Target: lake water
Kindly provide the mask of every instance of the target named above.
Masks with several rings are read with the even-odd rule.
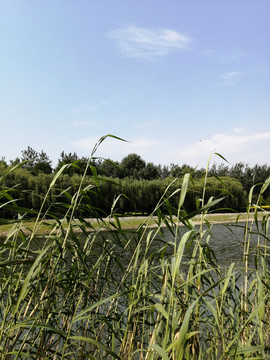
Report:
[[[217,265],[227,268],[234,261],[238,267],[242,266],[245,235],[245,223],[239,223],[238,226],[227,224],[214,224],[211,229],[206,226],[203,227],[204,235],[202,239],[202,243],[207,243],[215,254]],[[124,268],[128,265],[141,235],[134,232],[124,232],[122,236],[117,232],[108,232],[102,231],[99,238],[96,240],[89,257],[89,267],[97,260],[104,248],[104,242],[108,242],[107,253],[112,251],[119,256],[120,261]],[[254,257],[258,243],[258,241],[263,245],[265,241],[269,244],[269,231],[266,232],[262,223],[259,223],[258,228],[254,225],[250,237],[250,265],[254,267]],[[153,239],[148,255],[158,250],[168,243],[176,240],[166,227],[159,232],[155,234],[155,229],[152,229]],[[104,291],[104,297],[109,296],[114,293],[114,288],[117,288],[125,270],[118,267],[114,258],[110,265],[115,280],[120,280],[110,285],[110,289]],[[118,307],[124,315],[129,299],[128,295],[120,297]],[[181,225],[178,229],[179,233],[176,242],[179,243],[187,229]],[[105,314],[108,309],[109,304],[105,304],[99,308],[99,312]],[[168,246],[166,250],[166,256],[170,257],[173,253],[173,246]],[[40,238],[36,242],[37,247],[44,243],[44,239]],[[159,290],[160,281],[156,284],[150,284]],[[65,264],[69,267],[69,257],[65,258]],[[131,236],[130,246],[125,248],[126,242],[130,240]],[[160,256],[157,256],[156,261],[160,266]],[[122,345],[116,342],[116,350]],[[82,244],[85,242],[85,238],[81,238]],[[206,310],[203,315],[206,317],[208,313]],[[183,273],[185,269],[185,265],[183,263]],[[71,252],[75,249],[70,246]],[[141,245],[143,255],[143,242]],[[146,235],[152,230],[147,230]],[[197,227],[198,233],[200,228]],[[105,268],[106,264],[102,264]],[[60,346],[62,340],[60,338]],[[62,320],[60,318],[60,325]]]
[[[206,226],[202,227],[205,232],[204,237],[205,242],[207,237],[209,246],[213,251],[217,259],[217,264],[221,266],[230,264],[233,262],[237,263],[241,263],[243,259],[244,245],[246,237],[245,234],[245,223],[240,223],[236,226],[235,224],[214,224],[210,230]],[[258,242],[263,245],[265,241],[265,237],[261,235],[264,232],[262,228],[262,224],[260,221],[258,229],[254,224],[250,232],[250,251],[249,258],[253,264],[254,260],[254,256],[257,248]],[[268,239],[270,234],[265,234],[268,235]]]
[[[247,235],[245,238],[245,223],[238,223],[237,226],[234,224],[215,224],[210,228],[203,226],[203,230],[204,234],[200,243],[209,245],[209,249],[213,251],[214,256],[212,257],[216,265],[226,269],[231,263],[235,263],[235,268],[239,268],[243,266],[243,259],[245,239],[247,240]],[[132,237],[130,244],[124,251],[122,246],[118,246],[116,241],[112,241],[113,233],[102,233],[98,242],[100,247],[105,241],[109,241],[114,247],[114,254],[117,254],[123,266],[127,267],[136,247],[140,234],[136,238],[136,234],[126,232],[125,242]],[[260,222],[257,228],[254,223],[251,229],[249,225],[249,240],[250,244],[249,248],[248,265],[250,269],[255,267],[255,256],[257,252],[259,242],[261,245],[261,252],[266,242],[269,247],[269,233],[265,233],[264,225]],[[158,252],[167,243],[175,244],[175,237],[167,228],[163,228],[159,233],[155,233],[155,229],[152,229],[152,241],[146,257],[149,257],[151,253]],[[187,230],[183,225],[178,228],[178,235],[176,241],[177,245],[180,242],[182,237]],[[189,258],[186,251],[181,266],[184,274],[186,266],[188,267]],[[173,245],[168,245],[165,254],[165,258],[173,255],[174,249]],[[152,260],[158,267],[160,264],[160,254],[158,254],[156,259]],[[141,242],[141,256],[144,256],[144,246],[145,242]],[[115,274],[117,278],[121,279],[121,272]],[[200,229],[198,225],[197,229],[199,234]],[[149,229],[144,236],[147,236]],[[268,235],[268,240],[264,237]],[[194,246],[194,241],[190,249]],[[118,236],[116,232],[115,236]]]
[[[259,221],[258,226],[249,224],[248,225],[248,236],[245,236],[246,231],[245,230],[246,223],[242,222],[237,224],[215,224],[209,229],[205,224],[203,227],[204,235],[202,241],[203,243],[207,243],[214,253],[217,259],[217,264],[221,266],[231,264],[232,262],[239,263],[243,261],[244,244],[248,237],[250,242],[249,253],[249,259],[254,263],[254,256],[259,242],[263,247],[267,241],[269,246],[270,237],[269,230],[265,229],[265,224]],[[168,242],[175,242],[175,238],[165,227],[163,239]],[[179,233],[177,241],[181,241],[181,238],[187,230],[185,227],[181,226],[178,229]],[[161,243],[153,241],[153,250],[158,247]],[[195,227],[199,232],[199,225]],[[162,238],[157,235],[157,239]]]

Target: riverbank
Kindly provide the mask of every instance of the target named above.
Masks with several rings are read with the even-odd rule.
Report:
[[[245,225],[243,221],[269,219],[269,212],[252,213],[210,213],[192,217],[192,223],[233,224],[241,223],[236,227],[214,225],[210,230],[200,226],[190,231],[183,227],[178,232],[174,231],[177,224],[182,225],[181,218],[170,217],[160,213],[159,217],[149,216],[114,217],[103,219],[91,219],[66,221],[60,220],[28,221],[20,219],[8,223],[0,222],[3,236],[0,241],[1,249],[0,275],[2,280],[1,286],[0,347],[5,359],[14,354],[19,357],[23,354],[32,358],[60,358],[74,356],[79,359],[124,359],[131,358],[151,360],[166,359],[224,359],[239,358],[244,354],[246,358],[269,359],[269,291],[270,285],[269,266],[269,235],[268,222],[261,222],[259,227]],[[164,226],[163,237],[159,227],[149,232],[147,230],[158,226]],[[82,237],[82,230],[86,236]]]
[[[25,221],[11,222],[7,221],[4,225],[0,225],[0,237],[6,237],[14,227],[20,228],[26,235],[31,233],[35,228],[35,231],[38,235],[47,234],[51,232],[56,224],[53,220],[45,220],[40,222],[37,226],[34,220],[32,221]],[[240,222],[246,222],[248,219],[252,219],[254,214],[240,213],[207,213],[209,214],[195,216],[190,220],[196,225],[208,222],[212,224],[224,224]],[[137,228],[141,226],[146,226],[150,228],[157,227],[158,217],[156,216],[125,216],[123,217],[118,217],[121,228],[127,230]],[[97,219],[91,218],[86,220],[86,227],[88,231],[113,229],[117,224],[116,218],[112,217],[110,218]],[[258,212],[258,220],[262,220],[265,217],[270,215],[270,211],[264,211],[262,212]],[[74,220],[73,225],[79,229],[81,224],[78,220]],[[62,224],[65,229],[68,225],[67,222],[63,220]],[[172,217],[173,221],[176,221],[176,217]],[[183,225],[181,222],[179,225]]]

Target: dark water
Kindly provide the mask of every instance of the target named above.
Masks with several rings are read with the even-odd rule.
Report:
[[[215,224],[209,229],[206,225],[202,229],[204,233],[202,239],[202,243],[207,244],[214,254],[217,261],[217,265],[222,266],[230,265],[233,262],[239,265],[242,265],[245,245],[249,241],[249,249],[248,254],[250,266],[254,266],[255,255],[257,254],[259,246],[261,252],[265,250],[265,245],[270,247],[270,234],[265,223],[259,222],[258,225],[254,224],[249,224],[246,230],[246,223],[230,224]],[[173,239],[172,235],[168,233],[165,237],[170,241],[174,240]],[[180,239],[186,230],[180,228]]]
[[[203,226],[202,230],[198,225],[196,228],[197,233],[191,247],[191,251],[195,242],[203,232],[200,242],[208,247],[213,251],[215,263],[219,266],[224,267],[228,266],[233,263],[240,267],[242,266],[245,246],[245,242],[249,241],[249,266],[254,268],[255,262],[255,256],[258,252],[258,243],[261,253],[265,250],[265,246],[270,247],[270,232],[266,223],[262,222],[253,225],[249,224],[246,230],[246,222],[236,224],[215,224],[211,227]],[[113,254],[119,258],[124,268],[128,265],[138,243],[141,242],[141,253],[144,254],[145,241],[140,241],[142,234],[138,233],[133,229],[122,234],[117,231],[100,232],[94,243],[91,253],[91,258],[98,258],[107,242],[110,250],[113,250]],[[177,237],[170,232],[167,228],[163,228],[157,234],[156,229],[149,229],[144,233],[145,240],[151,230],[151,245],[148,251],[148,255],[154,252],[158,252],[166,244],[168,244],[164,257],[169,257],[173,255],[174,251],[173,245],[176,241],[176,247],[180,241],[182,237],[188,229],[183,226],[179,226],[177,230]],[[32,243],[31,248],[36,250],[42,247],[46,239],[40,237],[36,238]],[[82,246],[86,240],[84,235],[81,239]],[[157,255],[156,260],[158,265],[161,256]],[[186,261],[189,261],[186,253]],[[171,230],[174,232],[175,228]]]
[[[231,263],[235,263],[235,268],[241,268],[243,265],[243,260],[245,245],[249,240],[248,265],[250,269],[255,268],[255,262],[256,256],[260,251],[261,255],[265,249],[265,245],[270,246],[269,232],[265,230],[265,225],[261,221],[258,226],[249,224],[246,230],[246,223],[232,224],[215,224],[209,229],[206,225],[201,229],[196,227],[197,232],[190,242],[189,253],[188,255],[187,245],[181,265],[183,272],[189,267],[190,255],[195,243],[199,238],[201,243],[204,247],[209,249],[214,263],[221,268],[226,269]],[[168,258],[174,255],[174,244],[178,245],[185,233],[188,229],[180,225],[177,231],[177,236],[173,235],[167,228],[164,228],[157,234],[155,228],[147,231],[144,237],[146,239],[150,231],[151,239],[151,245],[145,255],[145,241],[140,242],[140,253],[139,257],[146,255],[146,258],[150,258],[152,254],[157,253],[157,256],[152,260],[152,264],[160,266],[160,250],[167,244],[166,250],[164,253],[164,258]],[[127,234],[125,240],[121,239],[121,235],[116,233],[117,241],[113,242],[113,233],[101,234],[98,242],[101,247],[104,241],[109,241],[110,244],[114,244],[114,254],[118,257],[125,268],[127,267],[131,259],[141,235],[132,233]],[[131,240],[129,244],[124,250],[123,245],[125,241]],[[116,277],[121,278],[121,273],[116,273]],[[95,248],[97,255],[99,254],[98,248]],[[119,244],[122,240],[122,247]],[[177,229],[171,229],[174,231]]]

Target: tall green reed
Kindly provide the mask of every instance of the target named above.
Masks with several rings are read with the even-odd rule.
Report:
[[[260,197],[255,205],[255,212],[251,213],[252,195],[249,196],[248,221],[244,224],[243,265],[231,263],[223,269],[218,263],[211,248],[213,226],[206,221],[206,214],[223,199],[210,198],[205,204],[204,191],[197,210],[191,213],[185,212],[185,199],[192,175],[185,175],[181,188],[171,192],[169,186],[152,212],[137,229],[125,230],[122,226],[122,219],[116,213],[117,203],[123,194],[117,196],[105,222],[91,201],[91,193],[101,194],[102,180],[90,164],[99,146],[107,138],[103,136],[94,148],[87,166],[91,168],[95,185],[85,185],[86,170],[74,196],[70,195],[67,188],[63,193],[67,199],[56,206],[66,209],[64,218],[50,212],[52,205],[44,211],[42,206],[35,219],[35,225],[30,232],[24,229],[24,216],[16,221],[12,230],[0,242],[0,305],[1,309],[0,326],[0,350],[3,359],[163,359],[265,359],[269,354],[269,330],[267,326],[269,319],[269,216],[266,212],[262,224],[257,221],[257,215],[260,210]],[[8,189],[1,189],[2,205],[23,212],[9,194]],[[38,230],[41,224],[49,215],[52,219],[50,232],[41,236]],[[92,227],[92,220],[84,218],[85,207],[97,215],[98,227]],[[44,205],[49,193],[55,188],[65,166],[55,176],[44,199]],[[250,234],[256,232],[259,241],[255,249],[250,248]],[[196,226],[193,218],[201,214],[200,226]],[[261,196],[269,184],[269,178],[261,187]],[[248,266],[252,255],[255,259],[255,267]],[[172,205],[176,197],[178,204],[176,208]],[[148,225],[155,219],[156,227]],[[205,190],[207,186],[207,166],[205,180]]]

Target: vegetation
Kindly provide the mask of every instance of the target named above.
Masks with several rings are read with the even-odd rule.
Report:
[[[166,189],[169,185],[169,193],[175,192],[182,184],[183,178],[175,178],[169,177],[165,179],[147,180],[140,180],[127,178],[121,179],[87,175],[82,179],[82,175],[74,174],[71,176],[67,174],[62,174],[57,179],[54,187],[46,197],[45,205],[43,199],[54,176],[40,173],[36,176],[32,175],[25,169],[18,168],[11,172],[5,179],[3,184],[9,191],[10,195],[17,200],[18,205],[32,209],[38,210],[42,204],[49,210],[55,212],[59,202],[67,202],[70,196],[74,196],[77,190],[78,185],[82,181],[82,185],[85,189],[85,196],[89,197],[88,201],[95,203],[95,210],[93,213],[93,207],[83,206],[76,210],[76,216],[78,211],[86,217],[94,217],[98,208],[99,215],[106,216],[111,212],[111,205],[120,192],[126,195],[118,200],[115,211],[119,214],[131,213],[150,214]],[[238,180],[227,177],[216,178],[212,177],[207,179],[206,188],[204,179],[193,179],[190,183],[185,202],[185,207],[187,211],[195,211],[200,204],[200,196],[205,186],[205,198],[208,200],[211,196],[222,197],[226,191],[228,196],[223,199],[219,207],[224,207],[225,211],[229,208],[239,211],[243,210],[246,204],[246,195],[241,184]],[[10,217],[13,215],[2,208],[2,217]],[[173,206],[177,206],[175,197],[171,200]],[[62,214],[64,216],[66,209],[61,208]],[[54,202],[55,196],[58,196],[58,202]],[[92,190],[97,187],[98,191]]]
[[[115,163],[110,160],[102,160],[92,157],[90,163],[88,158],[79,158],[76,153],[68,153],[62,152],[56,167],[53,172],[50,159],[42,150],[40,154],[28,146],[28,150],[22,151],[22,159],[16,159],[9,165],[2,159],[0,163],[0,174],[7,172],[16,164],[21,165],[7,175],[1,185],[12,190],[11,196],[17,200],[18,204],[22,207],[38,210],[43,202],[45,195],[46,199],[45,207],[55,212],[58,202],[51,205],[57,195],[59,202],[70,201],[65,197],[74,196],[79,183],[83,180],[83,187],[89,186],[86,191],[92,200],[94,197],[95,209],[99,207],[99,215],[107,216],[110,212],[111,205],[119,192],[125,194],[117,203],[117,210],[118,214],[131,213],[145,213],[150,214],[167,187],[171,184],[169,191],[173,192],[181,186],[185,174],[189,173],[191,177],[188,191],[185,201],[185,207],[187,211],[193,211],[198,208],[202,192],[205,186],[205,197],[207,201],[211,196],[220,197],[226,191],[228,196],[219,205],[219,209],[227,212],[229,208],[235,211],[244,211],[247,205],[248,190],[256,183],[262,183],[270,174],[270,168],[265,165],[261,166],[257,165],[252,168],[240,162],[232,167],[214,164],[208,171],[207,184],[205,184],[205,170],[196,170],[185,164],[181,166],[173,164],[168,167],[156,166],[152,163],[146,163],[138,154],[130,154],[122,159],[121,163]],[[270,205],[270,192],[268,188],[260,199],[262,205]],[[49,184],[62,167],[61,176],[57,177],[54,188],[46,195]],[[17,216],[6,211],[2,208],[0,212],[1,217]],[[95,215],[88,206],[84,211],[84,216],[90,217]],[[253,200],[255,201],[259,194],[259,185],[253,189]],[[96,184],[98,180],[98,192],[91,190]],[[66,210],[62,208],[62,216]]]
[[[269,322],[270,318],[269,297],[270,276],[269,269],[269,214],[260,207],[261,200],[269,188],[270,180],[269,176],[261,185],[249,189],[247,204],[247,222],[239,224],[236,219],[235,226],[243,228],[243,238],[238,239],[243,251],[242,262],[223,265],[218,263],[211,247],[212,226],[207,217],[209,212],[220,205],[230,193],[228,188],[219,186],[227,179],[208,179],[210,169],[206,169],[202,188],[201,180],[193,181],[190,173],[186,173],[180,181],[173,179],[164,184],[163,192],[148,217],[136,229],[125,230],[118,215],[118,205],[125,197],[119,182],[100,178],[92,165],[97,145],[81,176],[77,173],[77,183],[67,183],[71,178],[63,173],[70,165],[65,163],[54,175],[42,176],[47,182],[47,188],[35,190],[37,196],[40,190],[45,194],[42,198],[38,209],[19,207],[16,194],[25,196],[31,188],[28,175],[23,183],[26,188],[7,185],[11,178],[25,174],[19,163],[12,168],[6,167],[0,178],[1,186],[0,197],[2,210],[18,214],[16,220],[2,219],[0,224],[13,224],[12,230],[0,241],[0,307],[0,350],[2,359],[164,359],[264,359],[269,357]],[[112,198],[103,200],[104,205],[111,200],[106,222],[102,216],[103,184],[111,188]],[[192,191],[197,193],[195,208],[189,212],[186,204]],[[34,217],[34,226],[26,232],[23,227],[29,213]],[[40,236],[39,227],[49,218],[49,232]],[[87,211],[95,216],[95,226],[84,216]],[[257,245],[253,247],[250,240],[252,234],[257,236]],[[130,189],[130,204],[137,200]],[[258,211],[263,211],[262,222],[258,222]],[[194,217],[200,218],[200,226],[195,226]],[[254,192],[258,188],[259,192],[255,203]],[[125,179],[127,188],[133,184]],[[150,227],[154,220],[156,228]],[[238,181],[235,186],[242,188]],[[91,171],[91,183],[88,177]]]

